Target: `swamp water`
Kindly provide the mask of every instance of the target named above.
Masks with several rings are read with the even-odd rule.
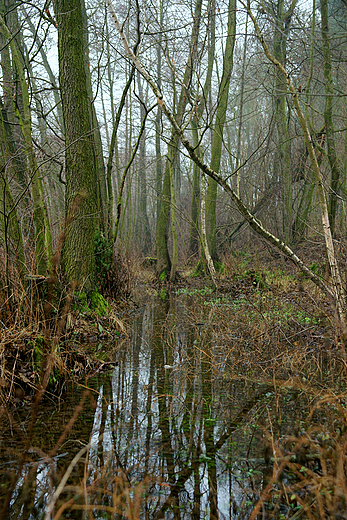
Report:
[[[253,351],[252,330],[245,330],[235,319],[235,309],[219,301],[211,302],[184,294],[176,295],[162,292],[158,296],[150,295],[132,319],[129,338],[119,341],[110,371],[66,391],[59,402],[48,398],[41,404],[33,421],[33,408],[22,406],[11,412],[2,410],[0,420],[0,517],[12,519],[105,518],[182,519],[234,519],[249,518],[255,504],[273,473],[274,461],[274,443],[282,436],[291,434],[300,422],[299,413],[307,417],[309,403],[303,392],[290,388],[280,393],[271,379],[271,364],[276,352],[266,344],[264,331],[258,331],[258,344],[266,345],[261,355]],[[288,518],[287,511],[298,505],[289,503],[279,505],[275,518]],[[265,505],[260,512],[265,519]]]

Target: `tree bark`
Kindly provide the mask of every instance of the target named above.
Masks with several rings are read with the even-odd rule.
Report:
[[[159,217],[157,223],[156,237],[157,257],[157,276],[160,278],[167,278],[171,270],[171,262],[168,250],[168,225],[170,213],[171,196],[170,181],[170,171],[173,166],[178,147],[178,135],[173,131],[171,136],[164,175],[163,185]],[[202,0],[197,0],[195,5],[194,20],[191,36],[190,50],[186,67],[183,79],[183,83],[176,111],[176,117],[179,124],[181,123],[186,105],[188,100],[188,91],[191,81],[196,56],[201,17]]]
[[[229,90],[231,74],[233,66],[233,59],[236,31],[236,0],[229,0],[228,24],[226,45],[223,60],[223,73],[219,87],[216,117],[212,141],[211,160],[211,169],[218,173],[220,166],[221,156],[223,141],[223,132],[228,102]],[[208,183],[206,205],[206,227],[209,250],[213,261],[218,261],[216,242],[216,213],[217,191],[217,182],[209,176]]]
[[[331,231],[334,235],[339,186],[340,182],[340,170],[337,157],[334,134],[333,113],[333,99],[334,91],[332,75],[331,57],[329,33],[328,12],[328,5],[327,0],[320,0],[321,12],[321,26],[323,54],[325,93],[325,100],[324,117],[326,134],[328,158],[331,171],[330,192],[328,201],[328,208]]]
[[[52,242],[47,207],[44,194],[42,181],[37,163],[33,144],[29,90],[25,72],[25,68],[23,58],[18,46],[18,38],[14,39],[1,14],[0,16],[0,31],[10,46],[13,60],[20,85],[20,100],[13,98],[13,107],[15,115],[19,123],[23,139],[26,157],[29,169],[29,180],[31,184],[33,201],[33,217],[35,228],[35,267],[39,275],[46,275],[51,268],[52,264]]]
[[[81,0],[55,0],[54,5],[58,28],[59,72],[60,86],[64,119],[66,148],[66,216],[67,226],[63,254],[63,261],[65,272],[69,282],[76,282],[87,290],[95,289],[96,280],[94,245],[94,235],[98,228],[97,188],[98,182],[93,137],[90,119],[90,105],[83,53],[83,25]]]

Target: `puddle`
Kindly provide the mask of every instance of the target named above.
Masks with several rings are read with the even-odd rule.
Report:
[[[266,359],[260,361],[260,368],[253,378],[247,359],[248,337],[244,345],[244,357],[238,355],[240,331],[232,327],[232,313],[225,317],[230,335],[219,333],[224,325],[216,317],[210,305],[204,305],[188,295],[161,294],[162,298],[150,295],[140,312],[133,319],[130,336],[117,353],[116,365],[108,374],[97,377],[87,383],[89,390],[84,385],[67,389],[59,405],[48,399],[40,407],[34,420],[35,410],[22,406],[10,414],[2,409],[0,451],[0,488],[1,510],[9,519],[94,518],[194,519],[248,518],[257,500],[273,473],[273,450],[268,433],[270,427],[274,439],[292,433],[298,424],[298,407],[303,415],[308,413],[308,399],[292,387],[281,394],[275,390],[269,378],[261,376]],[[269,351],[268,360],[272,359],[273,352]]]

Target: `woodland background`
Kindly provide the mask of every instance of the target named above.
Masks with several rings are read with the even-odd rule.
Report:
[[[267,230],[285,254],[307,240],[312,251],[321,240],[324,229],[332,281],[331,291],[339,302],[340,275],[335,273],[335,248],[342,243],[346,224],[345,210],[347,154],[346,111],[346,5],[344,0],[247,2],[210,0],[190,2],[118,2],[114,4],[80,0],[61,0],[31,3],[5,0],[0,7],[1,87],[1,259],[4,266],[2,285],[5,297],[9,299],[19,278],[43,276],[56,271],[59,263],[68,282],[81,285],[88,291],[100,290],[114,264],[115,251],[140,254],[156,264],[157,278],[175,280],[177,270],[189,260],[202,258],[201,271],[208,268],[213,279],[224,252],[252,245],[254,235],[245,224],[247,219],[256,231]],[[199,160],[215,174],[199,169]],[[335,246],[328,239],[326,229],[335,239]],[[192,151],[184,146],[184,132]]]

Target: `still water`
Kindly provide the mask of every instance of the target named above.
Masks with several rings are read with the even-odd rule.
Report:
[[[296,392],[287,391],[284,398],[277,394],[270,380],[252,377],[247,357],[248,340],[241,346],[240,331],[233,326],[232,312],[223,313],[187,295],[162,294],[148,296],[132,319],[129,336],[117,344],[111,371],[65,390],[59,402],[48,397],[36,411],[29,404],[10,412],[1,410],[0,463],[1,517],[25,520],[71,518],[211,519],[248,518],[261,492],[272,473],[272,448],[269,430],[278,436],[292,429],[297,419]],[[285,407],[285,422],[281,410]]]

